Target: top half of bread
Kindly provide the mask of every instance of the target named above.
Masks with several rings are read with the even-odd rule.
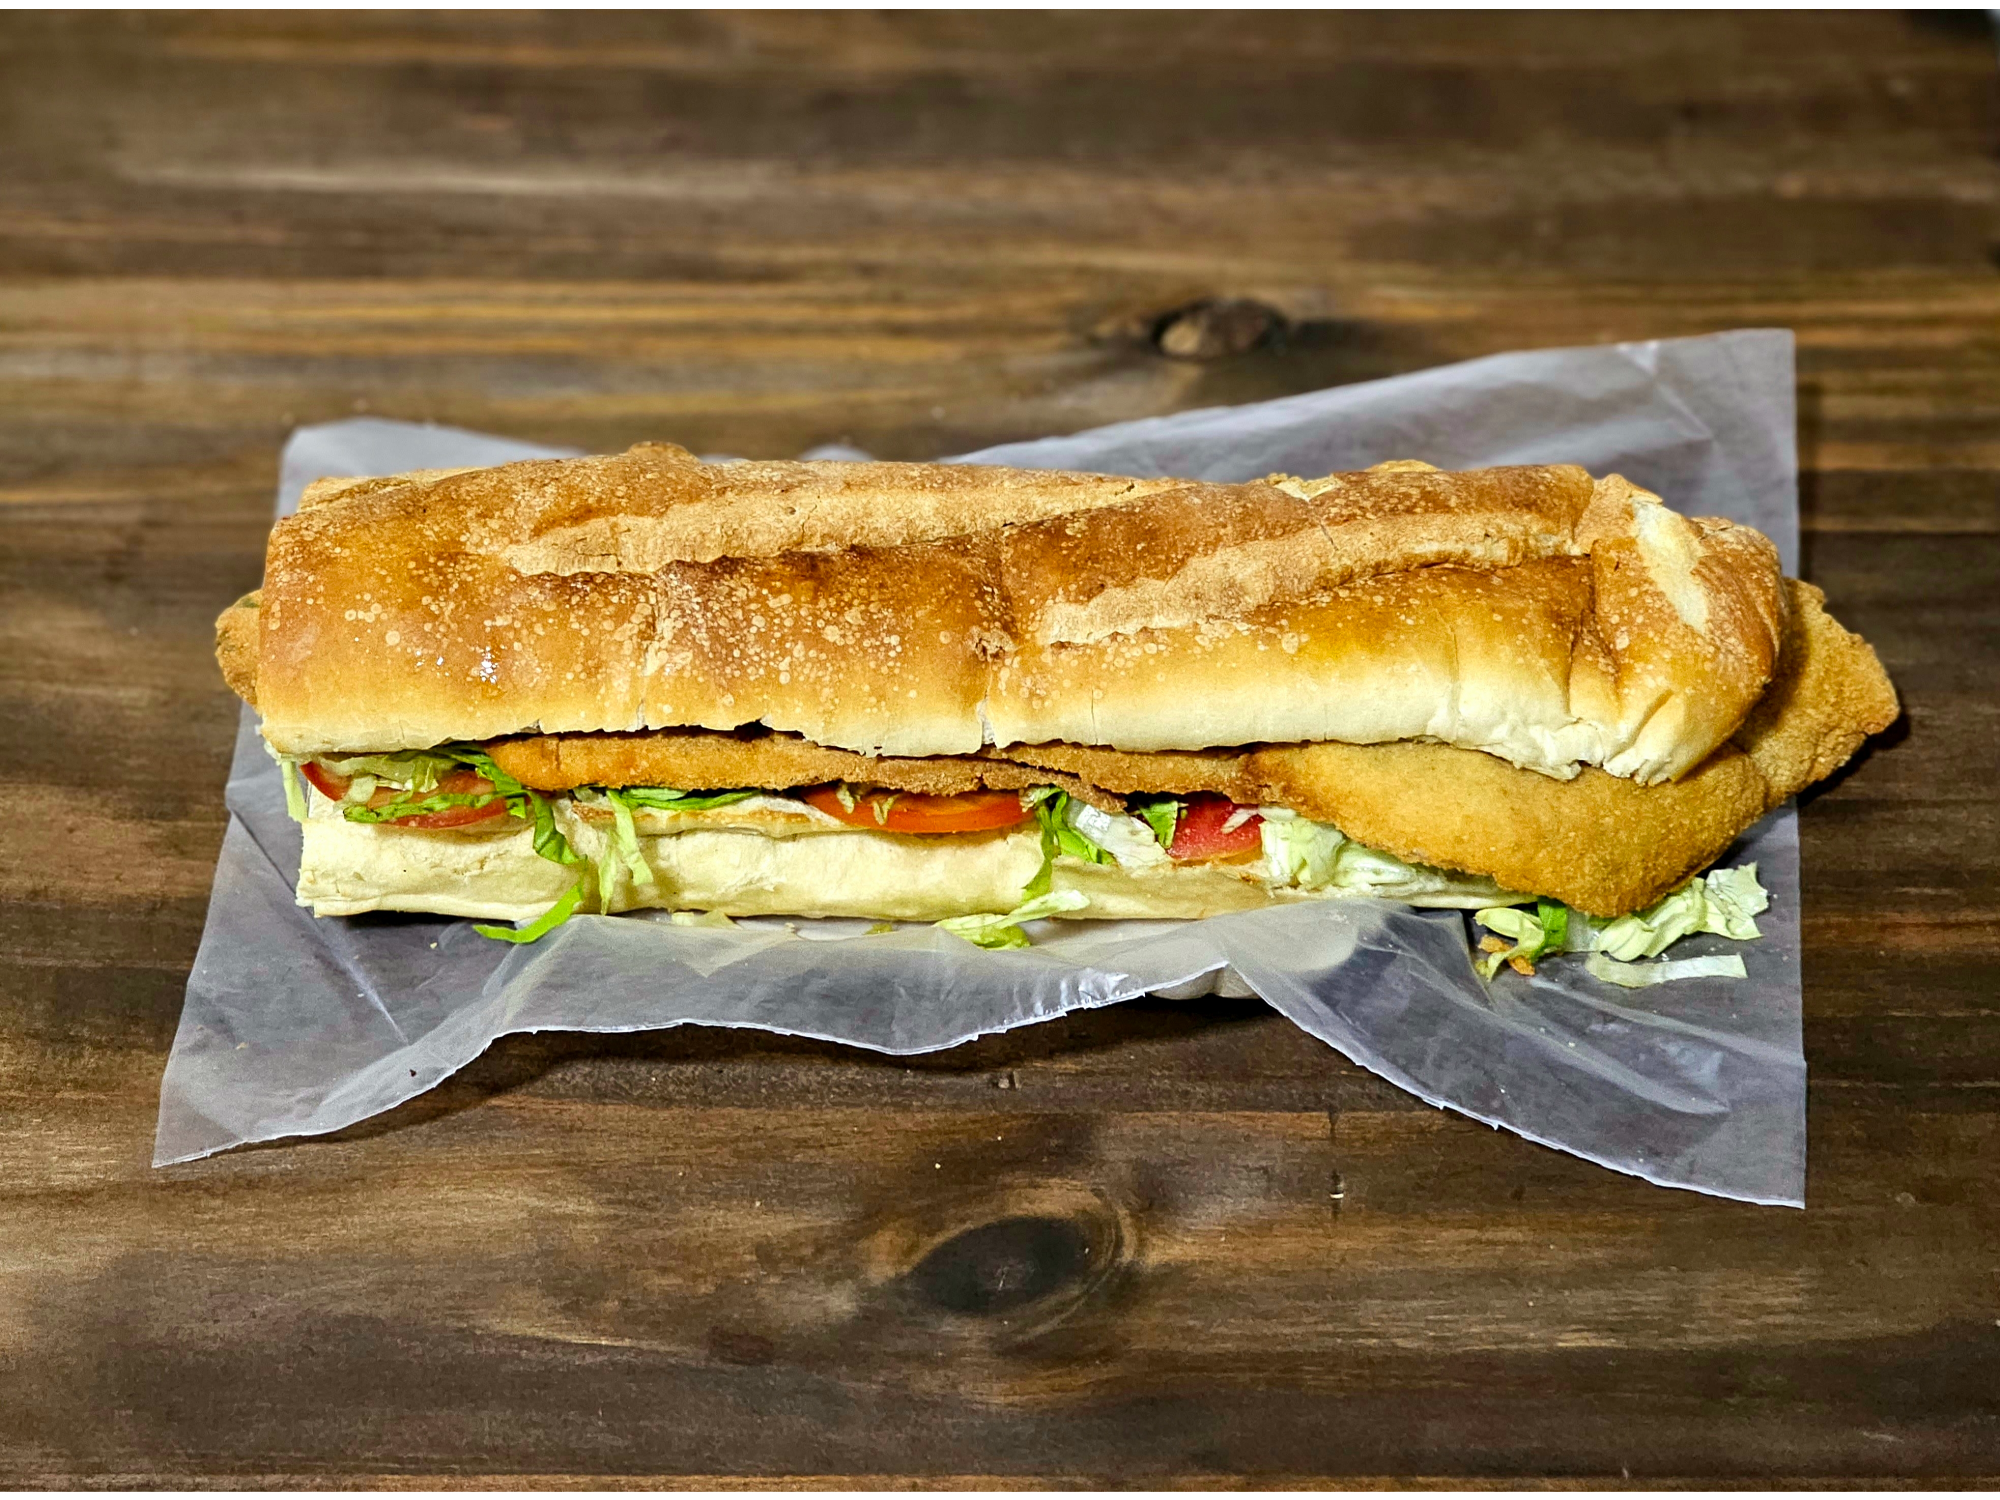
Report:
[[[1766,688],[1786,622],[1776,551],[1759,532],[1722,520],[1685,518],[1625,480],[1558,465],[1447,473],[1413,462],[1324,477],[1221,484],[947,465],[868,463],[704,463],[679,448],[647,444],[620,455],[318,484],[272,534],[251,649],[239,630],[233,680],[256,700],[269,741],[282,752],[408,748],[511,734],[760,725],[862,753],[933,755],[1056,741],[1148,752],[1261,742],[1426,740],[1480,750],[1560,778],[1589,765],[1648,784],[1680,775],[1730,737]]]

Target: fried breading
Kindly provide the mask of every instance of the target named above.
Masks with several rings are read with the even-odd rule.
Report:
[[[1754,760],[1772,788],[1773,804],[1828,776],[1847,761],[1867,736],[1884,730],[1898,718],[1899,703],[1872,647],[1825,613],[1823,590],[1798,580],[1788,580],[1790,609],[1779,674],[1732,738]]]
[[[1258,801],[1258,786],[1245,772],[1247,752],[1239,749],[1192,752],[1123,752],[1101,747],[1061,743],[1011,746],[984,754],[1069,774],[1108,791],[1132,794],[1187,794],[1211,791],[1244,803]]]
[[[1767,808],[1765,780],[1749,756],[1726,746],[1681,780],[1645,787],[1590,767],[1567,783],[1511,765],[1492,756],[1451,746],[1406,742],[1365,746],[1325,743],[1268,749],[1250,757],[1249,771],[1263,783],[1266,801],[1334,825],[1355,840],[1412,861],[1490,875],[1507,889],[1552,896],[1595,915],[1617,915],[1651,903],[1688,873],[1712,860]]]
[[[216,621],[216,656],[227,686],[254,709],[256,704],[260,591],[253,591],[233,603]]]
[[[522,737],[491,742],[486,748],[499,766],[531,788],[554,792],[581,786],[662,786],[698,790],[750,787],[785,789],[838,781],[904,792],[943,794],[1056,785],[1087,802],[1112,811],[1123,807],[1122,798],[1061,770],[983,757],[874,757],[818,745],[795,735],[773,733],[749,737],[725,732],[670,730],[627,734],[577,734]]]

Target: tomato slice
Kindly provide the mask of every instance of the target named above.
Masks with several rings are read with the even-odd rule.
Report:
[[[1223,860],[1245,856],[1261,848],[1261,817],[1254,811],[1217,794],[1195,794],[1184,802],[1168,852],[1173,859],[1184,861]],[[1237,814],[1248,814],[1235,827],[1226,827]]]
[[[385,821],[386,826],[433,830],[462,827],[508,815],[504,800],[496,799],[489,802],[453,806],[434,813],[421,814]],[[338,801],[345,797],[353,779],[339,776],[310,759],[300,764],[301,772],[314,787],[331,800]],[[493,789],[491,782],[470,769],[458,769],[443,776],[432,793],[469,794],[491,793]],[[376,789],[368,804],[371,809],[378,809],[396,800],[401,794],[393,788]]]
[[[1012,791],[978,791],[949,795],[900,793],[882,791],[850,792],[854,802],[851,809],[841,800],[839,787],[830,784],[799,794],[807,804],[845,823],[863,828],[902,833],[939,834],[974,832],[1014,826],[1031,818],[1032,811],[1023,806],[1019,793]]]
[[[340,777],[320,766],[315,760],[305,760],[299,767],[305,779],[330,800],[337,801],[342,799],[352,781],[348,778]]]
[[[405,828],[436,830],[462,827],[508,816],[507,804],[496,796],[493,801],[453,806],[434,813],[409,816],[392,820],[390,826]],[[465,794],[485,794],[494,792],[492,783],[471,769],[460,769],[441,777],[435,791],[424,796],[440,793]],[[399,795],[393,791],[379,790],[370,799],[371,808],[381,807]]]

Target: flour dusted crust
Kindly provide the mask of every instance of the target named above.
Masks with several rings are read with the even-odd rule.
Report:
[[[1765,688],[1785,622],[1775,554],[1764,537],[1723,521],[1687,520],[1625,481],[1559,465],[1448,473],[1410,462],[1352,474],[1229,485],[941,465],[809,463],[705,464],[678,448],[650,444],[621,455],[322,484],[273,533],[257,620],[256,701],[279,750],[395,749],[516,734],[764,726],[857,754],[925,757],[1057,741],[1124,751],[1190,751],[1254,741],[1435,739],[1562,778],[1589,764],[1643,783],[1682,775],[1729,737]]]

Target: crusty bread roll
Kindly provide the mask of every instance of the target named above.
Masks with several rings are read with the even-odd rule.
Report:
[[[279,751],[384,750],[511,735],[761,725],[840,750],[911,757],[1058,742],[1145,753],[1266,742],[1425,740],[1477,750],[1558,778],[1589,765],[1645,784],[1683,775],[1729,738],[1765,689],[1786,623],[1775,551],[1759,533],[1721,520],[1687,520],[1624,480],[1561,465],[1452,473],[1404,462],[1356,474],[1227,485],[939,465],[704,462],[658,444],[615,456],[317,485],[272,534],[251,673],[237,663]]]

